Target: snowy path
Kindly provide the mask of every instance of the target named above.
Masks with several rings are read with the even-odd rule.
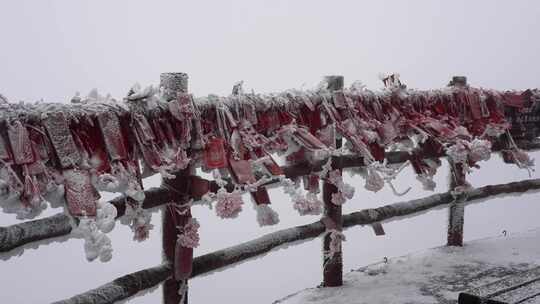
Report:
[[[401,304],[406,303],[457,303],[458,293],[494,281],[504,276],[517,273],[540,265],[540,228],[531,231],[502,237],[485,239],[469,242],[462,248],[440,247],[401,257],[389,259],[388,264],[381,263],[368,266],[348,273],[344,278],[345,282],[343,287],[333,288],[314,288],[305,290],[281,300],[274,302],[281,304],[295,304],[303,303],[324,304],[397,303]]]

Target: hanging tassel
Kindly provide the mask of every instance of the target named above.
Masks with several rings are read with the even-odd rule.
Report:
[[[178,244],[183,247],[190,248],[195,248],[199,246],[200,239],[198,229],[200,228],[200,224],[198,222],[195,218],[189,218],[186,224],[182,227],[178,227],[181,231],[178,237]]]
[[[272,210],[270,206],[266,204],[261,204],[257,205],[256,203],[255,208],[255,209],[257,213],[257,220],[259,224],[259,226],[267,226],[274,225],[279,223],[279,217],[278,213],[273,210]]]
[[[228,193],[225,188],[220,188],[217,193],[217,202],[215,207],[216,213],[220,218],[236,218],[242,209],[243,202],[242,197],[240,193],[235,191],[232,193]]]
[[[384,181],[382,178],[374,168],[370,167],[369,169],[368,167],[368,174],[366,180],[365,187],[368,191],[377,192],[381,190],[384,186]]]
[[[323,203],[317,197],[316,193],[307,193],[305,197],[300,195],[295,196],[293,199],[293,208],[298,211],[300,215],[319,215],[322,213],[322,209]]]

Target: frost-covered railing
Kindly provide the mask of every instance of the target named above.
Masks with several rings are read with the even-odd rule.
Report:
[[[496,194],[537,189],[539,181],[533,180],[470,190],[464,174],[490,155],[492,151],[500,151],[506,161],[527,169],[533,164],[524,151],[538,148],[538,115],[540,95],[537,90],[499,92],[492,90],[469,88],[464,78],[455,77],[449,88],[429,91],[408,90],[394,74],[383,78],[386,88],[381,92],[372,92],[356,84],[344,90],[342,77],[330,75],[316,91],[291,91],[264,95],[243,93],[240,85],[236,85],[231,96],[194,98],[187,94],[187,75],[180,73],[162,74],[161,90],[133,88],[123,102],[101,97],[95,91],[86,98],[74,97],[71,105],[49,104],[0,104],[0,194],[4,211],[30,217],[40,213],[44,199],[66,205],[68,213],[7,227],[0,228],[0,252],[7,252],[6,257],[21,250],[25,244],[37,244],[76,233],[85,237],[87,258],[105,261],[111,258],[112,247],[106,233],[112,229],[119,216],[132,227],[137,241],[148,237],[150,215],[145,209],[166,205],[163,215],[163,235],[164,265],[120,278],[109,284],[71,299],[65,303],[112,303],[165,280],[164,287],[165,304],[186,301],[187,279],[265,253],[279,245],[324,234],[323,286],[338,286],[342,284],[341,239],[344,226],[372,224],[376,234],[385,234],[380,222],[450,203],[448,245],[462,245],[464,202]],[[257,217],[261,225],[275,224],[279,216],[269,207],[270,201],[266,187],[282,185],[300,214],[325,214],[320,222],[279,231],[240,245],[193,259],[193,249],[198,243],[198,222],[190,216],[191,205],[215,203],[216,214],[223,218],[234,218],[242,208],[242,193],[250,193],[256,205]],[[386,182],[399,195],[390,182],[405,165],[411,164],[425,188],[433,188],[432,179],[443,155],[448,157],[453,175],[450,192],[406,203],[396,204],[342,216],[341,204],[353,197],[354,188],[342,181],[341,169],[361,167],[366,179],[365,189],[378,192]],[[162,186],[143,191],[141,178],[159,172],[164,178]],[[122,197],[106,202],[98,202],[98,190],[124,193]],[[195,167],[213,171],[213,181],[196,176]],[[274,159],[276,152],[285,153],[287,164],[281,167]],[[303,178],[305,193],[297,187],[299,178]],[[322,203],[317,196],[322,179]]]
[[[299,244],[303,241],[307,241],[322,235],[327,231],[325,225],[322,220],[311,224],[280,230],[241,244],[197,257],[193,261],[193,271],[190,278],[211,273],[256,257],[263,256],[277,248]],[[68,299],[56,302],[54,304],[69,304],[82,303],[105,304],[114,303],[128,298],[143,290],[153,287],[172,277],[173,273],[173,264],[165,263],[161,265],[132,273],[116,279],[106,284]],[[368,225],[393,221],[415,216],[437,209],[442,208],[455,203],[455,199],[450,191],[419,199],[387,205],[381,207],[354,212],[343,216],[343,229],[359,225]],[[540,189],[540,178],[505,184],[487,186],[467,191],[465,203],[487,203],[499,195],[510,194],[517,194]]]

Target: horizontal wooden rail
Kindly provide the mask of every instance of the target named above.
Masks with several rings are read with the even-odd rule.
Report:
[[[68,216],[63,213],[54,216],[5,227],[0,227],[0,252],[7,252],[27,244],[34,242],[47,241],[52,238],[69,235],[72,229]],[[144,191],[146,197],[143,203],[143,208],[148,209],[163,205],[173,201],[175,193],[173,193],[167,189],[159,187]],[[286,176],[292,178],[306,175],[312,172],[320,171],[326,160],[323,160],[309,166],[305,164],[299,164],[283,167]],[[336,169],[342,169],[362,166],[363,161],[361,157],[354,155],[345,155],[338,157],[333,157],[333,167]],[[540,139],[535,139],[528,141],[521,141],[517,142],[518,146],[523,149],[531,151],[536,150],[540,150]],[[390,152],[387,158],[392,163],[400,163],[408,160],[409,154],[404,152]],[[125,197],[119,197],[110,201],[117,209],[119,217],[123,215],[125,211]],[[217,187],[213,181],[210,186],[211,190],[215,191]]]
[[[63,213],[60,213],[53,216],[41,219],[26,222],[5,227],[0,227],[0,252],[7,252],[27,244],[40,241],[46,241],[56,237],[69,235],[72,230],[72,225],[69,216]],[[143,208],[148,209],[162,205],[172,201],[173,195],[169,190],[162,188],[152,188],[144,192],[146,196],[143,204]],[[117,218],[125,214],[125,197],[119,197],[109,201],[117,208]]]
[[[278,247],[312,239],[319,236],[325,232],[325,227],[321,220],[313,223],[281,230],[263,236],[247,242],[200,256],[194,259],[192,277],[209,273],[258,256],[264,255]],[[101,304],[111,304],[129,297],[138,292],[156,285],[165,280],[173,273],[169,264],[158,266],[126,275],[100,287],[54,304],[80,304],[84,303]],[[343,216],[343,227],[347,228],[359,225],[368,225],[377,222],[398,220],[406,216],[414,216],[432,209],[445,206],[453,202],[453,198],[449,191],[414,200],[396,203],[372,209],[367,209],[351,213]],[[540,189],[540,179],[533,179],[505,184],[490,185],[468,191],[466,202],[473,202],[486,198],[504,194],[520,193]]]

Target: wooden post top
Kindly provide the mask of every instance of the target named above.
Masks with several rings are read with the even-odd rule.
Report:
[[[162,73],[160,76],[160,87],[162,88],[165,99],[169,101],[176,98],[178,92],[188,93],[188,76],[186,73],[176,72],[172,72],[170,73]]]

